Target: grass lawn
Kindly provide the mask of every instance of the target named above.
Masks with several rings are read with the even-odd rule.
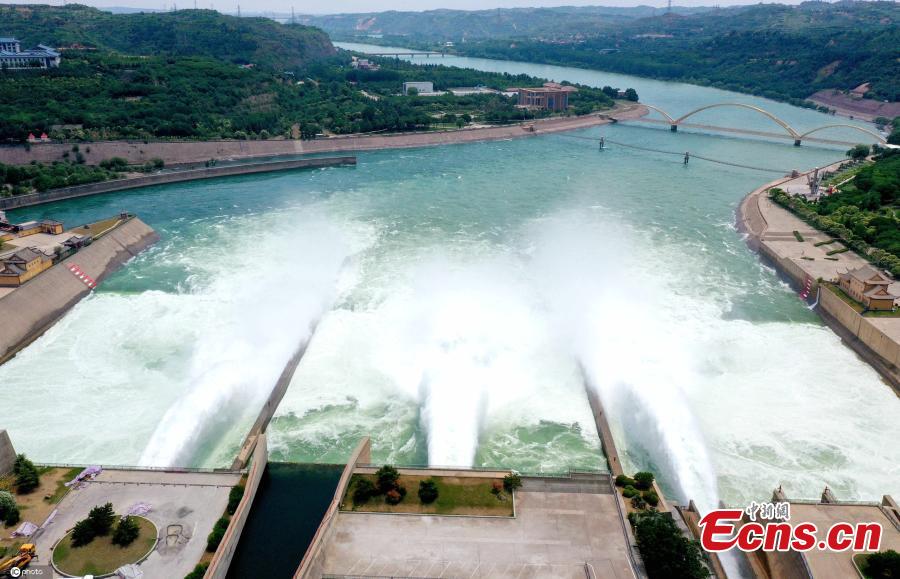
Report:
[[[822,285],[829,289],[849,305],[858,313],[865,317],[877,317],[900,318],[900,308],[893,311],[881,310],[872,310],[863,312],[864,308],[861,304],[849,296],[840,288],[834,284],[822,282]]]
[[[0,522],[0,553],[5,547],[9,554],[17,549],[19,544],[27,541],[20,538],[10,540],[9,536],[16,527],[23,522],[28,521],[40,526],[50,514],[67,490],[64,483],[72,479],[82,468],[76,468],[72,469],[52,467],[39,467],[40,485],[32,492],[25,494],[17,493],[15,487],[15,478],[12,474],[0,478],[0,489],[12,492],[20,511],[21,521],[11,527],[6,527]]]
[[[364,512],[407,513],[453,515],[468,515],[513,516],[513,499],[504,491],[499,499],[492,491],[494,481],[502,483],[502,479],[497,478],[467,477],[433,477],[414,475],[401,475],[398,483],[406,488],[407,494],[398,505],[386,504],[383,496],[377,496],[360,505],[354,505],[352,499],[354,489],[357,481],[365,477],[374,483],[377,481],[374,475],[364,475],[354,474],[343,501],[343,509]],[[433,478],[438,488],[438,497],[435,502],[427,505],[422,504],[418,497],[419,482]]]
[[[111,218],[99,221],[79,227],[73,230],[73,232],[83,235],[95,236],[111,228],[120,221],[118,217]]]
[[[53,551],[52,558],[59,570],[69,575],[77,576],[90,574],[97,575],[111,573],[123,565],[136,562],[154,548],[157,540],[156,527],[148,520],[142,517],[135,517],[140,527],[140,535],[132,544],[125,548],[113,545],[111,541],[112,533],[108,536],[95,538],[92,542],[84,546],[75,548],[71,544],[71,533],[66,535],[59,543]]]

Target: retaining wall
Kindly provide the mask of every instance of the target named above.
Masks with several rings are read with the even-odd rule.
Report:
[[[225,579],[245,525],[247,520],[268,460],[266,435],[263,433],[258,436],[254,450],[252,463],[245,486],[244,495],[231,519],[227,530],[221,542],[212,559],[204,577],[208,579]]]
[[[16,453],[9,436],[6,430],[0,430],[0,476],[2,476],[12,472],[16,456]]]
[[[4,198],[0,198],[0,210],[8,210],[62,200],[154,185],[238,175],[306,168],[314,168],[356,164],[356,158],[351,156],[287,160],[206,167],[181,171],[158,173],[144,176],[121,179],[57,189],[39,193]]]
[[[68,264],[77,264],[82,271],[99,283],[128,260],[159,239],[154,230],[136,217],[130,219],[80,251],[59,263],[0,299],[0,318],[3,322],[3,330],[0,334],[0,364],[4,363],[50,327],[91,290],[67,269]]]
[[[532,136],[539,133],[577,129],[611,122],[608,115],[616,115],[621,117],[638,116],[642,113],[641,106],[626,110],[611,110],[604,114],[594,114],[577,117],[558,117],[521,124],[454,130],[386,135],[352,135],[312,140],[272,140],[250,141],[227,140],[215,141],[104,141],[80,144],[81,152],[88,164],[96,164],[105,159],[121,156],[133,164],[142,164],[155,158],[161,159],[166,163],[202,163],[210,159],[230,159],[313,153],[416,147]],[[8,164],[28,164],[33,160],[48,162],[63,160],[63,154],[71,151],[72,143],[35,143],[28,150],[23,146],[0,146],[0,162]]]
[[[872,319],[862,316],[836,294],[827,288],[823,288],[820,295],[819,307],[886,362],[896,367],[900,367],[900,345],[873,324]]]
[[[325,547],[332,538],[334,531],[334,523],[339,511],[341,501],[345,493],[357,464],[367,464],[371,462],[371,440],[367,437],[363,438],[349,459],[336,488],[334,497],[327,510],[295,574],[293,579],[319,578],[323,576]]]

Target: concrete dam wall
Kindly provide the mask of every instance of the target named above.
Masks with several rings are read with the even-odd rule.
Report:
[[[91,244],[0,299],[0,363],[4,363],[50,327],[91,290],[66,267],[71,264],[77,265],[83,272],[99,282],[127,261],[160,239],[155,231],[136,217],[130,219]]]
[[[299,159],[217,166],[153,174],[144,176],[126,178],[56,189],[44,192],[0,198],[0,210],[8,210],[68,199],[148,186],[220,177],[298,169],[351,165],[356,165],[356,158],[351,156],[304,159]]]

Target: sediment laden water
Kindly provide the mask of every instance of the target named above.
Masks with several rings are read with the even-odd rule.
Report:
[[[585,376],[604,400],[626,469],[653,468],[673,495],[697,499],[702,507],[764,498],[780,483],[791,496],[815,497],[827,483],[843,498],[875,498],[900,491],[900,451],[882,442],[900,437],[900,401],[744,245],[731,223],[741,196],[775,175],[672,158],[552,136],[524,140],[361,154],[359,167],[239,178],[152,188],[65,202],[17,212],[14,217],[54,216],[75,224],[129,208],[159,230],[164,241],[131,263],[0,371],[0,390],[7,399],[27,391],[29,403],[2,418],[18,448],[43,461],[227,466],[287,359],[302,341],[311,342],[271,427],[270,453],[277,460],[341,462],[364,434],[373,436],[375,460],[412,464],[506,466],[529,471],[602,468],[596,431],[584,393]],[[838,158],[840,151],[617,125],[578,132],[653,148],[680,150],[762,166],[807,168]],[[553,67],[491,62],[496,67],[589,83],[636,87],[643,99],[675,112],[722,100],[763,101],[722,91]],[[823,125],[828,117],[776,103],[762,103],[797,127]],[[766,129],[765,118],[739,112],[736,123]],[[708,113],[724,123],[731,117],[717,109]]]

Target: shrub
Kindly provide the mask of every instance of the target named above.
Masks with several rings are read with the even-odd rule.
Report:
[[[215,524],[213,529],[208,536],[206,550],[209,552],[215,552],[224,536],[229,524],[229,519],[226,517],[221,517]]]
[[[492,484],[492,488],[491,490],[492,494],[499,496],[500,494],[503,490],[503,483],[500,481],[493,481]]]
[[[209,563],[202,563],[196,565],[194,569],[187,575],[186,575],[184,579],[203,579],[206,573]]]
[[[111,503],[106,503],[105,505],[92,508],[86,520],[88,521],[95,536],[105,536],[109,534],[115,521],[116,516]]]
[[[165,164],[163,160],[159,158],[152,158],[150,161],[154,169],[160,169],[164,168]]]
[[[245,489],[244,485],[236,485],[230,490],[227,508],[228,514],[233,515],[244,495]]]
[[[390,465],[385,465],[379,469],[376,473],[377,484],[378,488],[381,493],[386,493],[394,489],[398,486],[399,474],[396,468]]]
[[[631,478],[623,474],[621,474],[616,477],[615,482],[616,486],[624,487],[627,486],[633,486],[635,481]]]
[[[72,538],[71,540],[73,547],[80,547],[89,544],[96,537],[89,519],[83,519],[76,523],[72,532]]]
[[[102,160],[99,164],[102,168],[115,171],[122,170],[126,168],[128,164],[127,160],[121,157],[113,157],[108,159]]]
[[[503,480],[503,485],[505,490],[510,493],[513,493],[514,490],[520,488],[522,484],[521,478],[519,474],[513,472],[505,476]]]
[[[659,497],[655,491],[649,490],[651,491],[645,491],[642,496],[645,502],[651,506],[656,507],[659,503]]]
[[[363,504],[378,493],[377,489],[373,483],[367,478],[359,478],[356,482],[352,498],[354,504]]]
[[[865,572],[866,576],[879,579],[895,579],[900,577],[900,553],[893,550],[888,550],[868,555],[865,560]]]
[[[654,480],[654,476],[652,473],[643,471],[636,473],[634,477],[635,483],[635,488],[642,490],[647,490],[651,488]]]
[[[837,249],[826,252],[826,255],[830,256],[842,253],[849,251],[849,247],[845,247]]]
[[[388,491],[385,495],[385,502],[388,504],[394,505],[398,504],[402,501],[406,494],[406,489],[402,485],[398,485],[397,487]]]
[[[424,504],[432,504],[438,497],[438,488],[436,484],[433,480],[428,480],[420,482],[418,493],[420,501]]]
[[[18,523],[20,519],[20,515],[18,507],[12,494],[6,491],[0,491],[0,522],[4,523],[8,526]]]
[[[140,526],[133,517],[127,516],[124,519],[120,520],[112,537],[112,543],[122,547],[126,547],[135,541],[140,536]]]
[[[633,508],[638,509],[644,509],[647,503],[640,495],[635,495],[635,496],[631,498],[631,504]]]
[[[798,242],[803,242],[804,240],[803,236],[801,235],[799,231],[795,230],[794,229],[792,233]]]
[[[647,511],[639,513],[633,513],[628,517],[634,526],[636,539],[648,576],[652,579],[678,577],[682,579],[708,579],[709,573],[702,562],[702,555],[695,541],[690,541],[682,535],[671,518],[656,511]]]
[[[626,498],[632,498],[639,495],[639,491],[634,487],[630,485],[623,488],[623,496]]]
[[[31,492],[39,486],[40,480],[38,471],[34,464],[23,454],[19,454],[15,460],[13,472],[16,478],[16,487],[18,492],[25,494]]]
[[[3,521],[7,526],[11,526],[15,525],[20,522],[20,512],[17,505],[7,511],[3,520]]]

